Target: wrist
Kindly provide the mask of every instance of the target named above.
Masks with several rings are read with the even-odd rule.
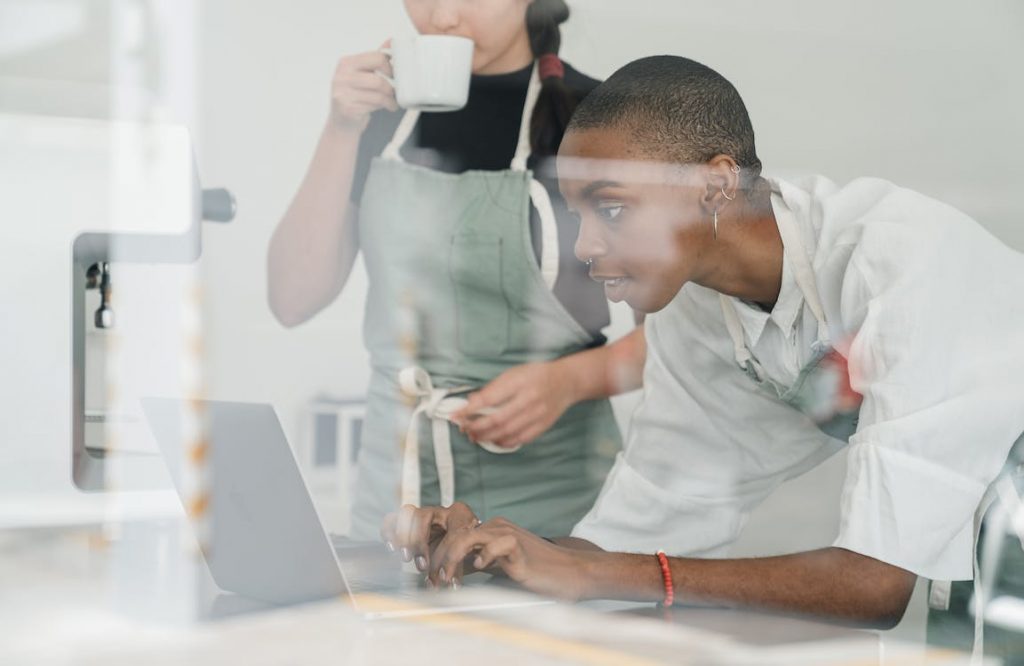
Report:
[[[339,121],[330,116],[321,132],[325,140],[347,143],[358,143],[368,124],[368,118],[360,122],[356,121]]]
[[[579,352],[553,361],[555,369],[562,377],[563,392],[569,406],[590,398],[590,393],[588,385],[584,357],[587,352]]]
[[[578,600],[600,599],[609,598],[603,578],[607,575],[607,561],[600,555],[608,555],[608,553],[600,552],[574,551],[574,555],[577,559],[577,569],[581,580],[579,596]]]
[[[583,581],[581,599],[610,599],[659,603],[665,599],[665,583],[657,557],[653,555],[645,555],[594,551],[581,553],[578,566]]]

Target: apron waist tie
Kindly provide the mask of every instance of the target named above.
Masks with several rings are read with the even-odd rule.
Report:
[[[419,455],[419,419],[422,415],[431,421],[435,463],[440,487],[441,505],[447,507],[454,503],[455,491],[454,466],[449,427],[453,415],[469,403],[466,399],[457,395],[473,389],[470,385],[448,388],[435,388],[428,373],[422,367],[412,366],[399,372],[399,385],[404,395],[418,400],[410,420],[406,435],[403,456],[401,483],[401,505],[410,504],[419,507],[421,502],[421,479]],[[479,446],[489,452],[497,454],[508,454],[516,452],[520,447],[511,448],[501,447],[489,442],[478,442]],[[485,408],[476,413],[482,415],[494,412],[494,408]]]

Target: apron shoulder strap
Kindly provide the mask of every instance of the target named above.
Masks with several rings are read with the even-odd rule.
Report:
[[[532,71],[522,114],[516,150],[510,168],[514,171],[525,171],[527,167],[527,161],[532,152],[530,130],[533,114],[542,86],[539,75],[538,65],[535,63]]]
[[[793,213],[789,209],[776,212],[777,223],[785,254],[792,266],[794,278],[806,302],[818,322],[818,343],[827,348],[830,344],[830,337],[826,320],[817,285],[812,263],[806,251],[800,230],[795,222]]]
[[[418,121],[420,114],[419,110],[407,110],[404,114],[392,138],[382,152],[381,157],[388,160],[403,162],[400,151],[410,137]]]

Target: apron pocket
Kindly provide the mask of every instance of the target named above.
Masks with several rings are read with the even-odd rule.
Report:
[[[459,234],[453,237],[449,266],[455,294],[456,310],[456,334],[458,347],[465,355],[491,358],[506,353],[509,341],[509,306],[502,286],[502,238],[496,235],[473,234]]]

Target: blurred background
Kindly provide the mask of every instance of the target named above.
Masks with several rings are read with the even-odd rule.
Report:
[[[346,517],[339,470],[358,434],[359,407],[370,372],[360,333],[366,278],[358,264],[341,298],[312,321],[288,331],[271,316],[266,298],[266,255],[269,238],[302,177],[327,114],[329,80],[340,56],[375,48],[393,34],[410,29],[398,0],[0,0],[0,113],[153,121],[184,125],[190,130],[202,182],[231,188],[239,210],[232,225],[205,227],[199,270],[202,297],[204,381],[209,398],[273,403],[304,466],[320,480],[314,489],[329,526],[343,531]],[[601,79],[632,58],[659,53],[682,54],[712,66],[732,81],[746,100],[767,174],[821,173],[841,182],[863,175],[882,177],[931,195],[967,212],[1012,247],[1024,250],[1024,164],[1020,156],[1024,141],[1024,87],[1018,70],[1024,59],[1024,4],[1016,0],[978,0],[970,3],[928,0],[819,2],[815,0],[723,0],[714,3],[673,0],[575,0],[564,34],[562,56],[582,72]],[[753,516],[736,550],[740,554],[792,551],[828,545],[834,536],[844,463],[842,456],[783,487]],[[633,325],[629,309],[616,308],[609,337],[619,337]],[[637,396],[619,397],[615,407],[624,427]]]

